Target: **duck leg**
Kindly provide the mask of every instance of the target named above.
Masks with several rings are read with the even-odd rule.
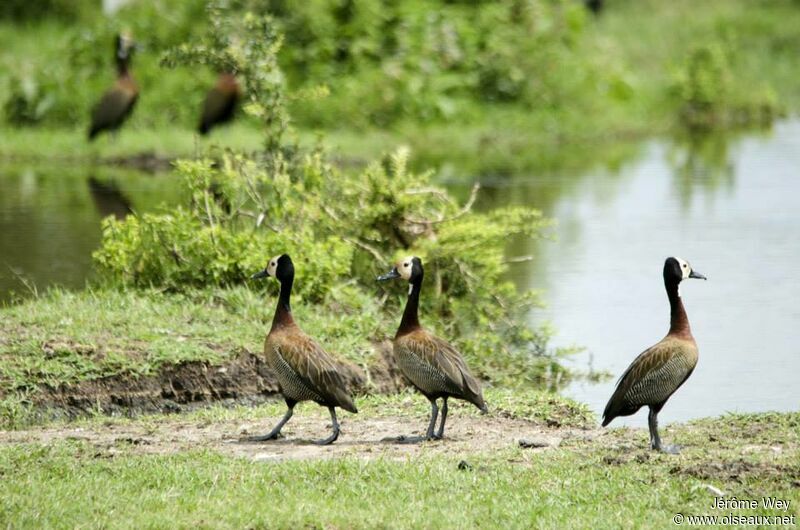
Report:
[[[442,439],[444,431],[445,425],[446,420],[448,412],[448,398],[446,395],[443,399],[443,404],[441,410],[441,421],[440,426],[438,430],[434,435],[434,439]]]
[[[280,432],[282,428],[289,420],[293,414],[293,409],[296,404],[294,401],[286,400],[287,406],[287,411],[283,417],[273,429],[268,433],[264,435],[247,437],[243,439],[243,441],[254,442],[260,442],[277,439],[281,434]]]
[[[332,407],[328,407],[330,413],[332,424],[332,434],[328,438],[312,442],[315,444],[318,445],[328,445],[336,441],[340,433],[340,427],[336,417],[335,408],[331,406]]]
[[[648,417],[648,422],[650,433],[650,437],[651,449],[670,454],[679,454],[680,450],[679,446],[675,445],[662,446],[658,431],[658,424],[657,415],[660,409],[661,408],[650,407],[650,411]]]
[[[390,441],[403,444],[409,444],[418,443],[423,441],[435,439],[434,435],[434,431],[438,414],[438,407],[435,399],[429,399],[431,404],[431,416],[428,428],[425,436],[408,436],[404,435],[394,438],[387,438],[383,441]]]
[[[431,417],[429,425],[426,434],[425,438],[428,440],[435,439],[434,432],[435,427],[438,414],[438,407],[435,398],[430,400],[431,404]]]

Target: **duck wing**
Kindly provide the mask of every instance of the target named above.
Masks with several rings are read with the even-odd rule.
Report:
[[[90,136],[92,137],[102,130],[118,127],[124,120],[133,108],[136,102],[138,94],[134,91],[121,86],[116,86],[104,93],[104,94],[92,110]]]
[[[603,426],[607,425],[616,416],[633,414],[642,406],[649,405],[657,406],[663,404],[686,380],[691,374],[697,362],[697,350],[694,344],[681,340],[666,338],[638,355],[618,380],[616,388],[604,411],[603,418]]]
[[[315,341],[304,333],[298,331],[281,337],[276,341],[270,341],[279,354],[304,385],[321,397],[326,405],[340,407],[356,414],[357,409],[348,390],[346,382],[340,371],[340,366],[333,357],[329,354]]]
[[[487,410],[482,394],[480,383],[471,373],[465,362],[461,353],[445,340],[423,330],[423,331],[409,335],[405,346],[410,353],[444,376],[447,385],[452,390],[451,394],[471,402],[483,411]]]

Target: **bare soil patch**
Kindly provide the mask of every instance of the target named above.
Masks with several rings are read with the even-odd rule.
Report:
[[[36,428],[31,430],[0,432],[0,444],[37,443],[48,444],[66,440],[76,440],[89,443],[98,459],[124,454],[166,454],[192,450],[212,450],[226,455],[242,457],[257,461],[330,458],[348,456],[370,459],[382,457],[401,459],[421,454],[469,455],[518,445],[521,438],[533,442],[535,446],[527,451],[539,452],[558,447],[565,437],[584,437],[588,432],[577,429],[549,428],[528,421],[488,416],[453,416],[448,422],[445,440],[403,444],[385,440],[400,435],[419,434],[425,427],[426,419],[421,417],[364,417],[342,414],[340,420],[342,432],[337,442],[328,446],[316,446],[310,441],[328,436],[330,427],[326,411],[302,407],[283,429],[284,439],[260,443],[239,441],[245,436],[267,432],[278,417],[255,422],[215,422],[189,421],[175,416],[166,421],[99,424],[91,427]]]
[[[711,462],[683,467],[675,467],[670,472],[674,474],[680,474],[706,480],[733,481],[742,483],[747,479],[755,477],[762,479],[769,477],[800,477],[800,463],[792,466],[770,462],[754,462],[743,460],[736,460],[732,461]]]

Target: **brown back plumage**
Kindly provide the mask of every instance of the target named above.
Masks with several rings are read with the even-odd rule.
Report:
[[[203,105],[203,109],[198,131],[202,134],[207,134],[214,126],[225,123],[231,120],[234,116],[237,104],[241,94],[238,83],[233,75],[228,73],[224,73],[220,75],[215,86],[208,92]]]
[[[93,108],[91,114],[91,123],[88,134],[89,141],[93,140],[102,131],[112,131],[118,129],[130,115],[138,99],[139,89],[129,71],[129,66],[131,55],[135,45],[129,36],[120,34],[115,39],[115,60],[117,68],[117,78],[112,88],[105,92],[99,101]]]
[[[405,376],[424,394],[429,397],[450,396],[469,401],[485,412],[487,409],[479,383],[470,372],[460,353],[446,341],[421,328],[411,331],[394,339],[394,351],[401,369]]]
[[[357,410],[345,381],[339,372],[338,363],[294,323],[274,328],[267,337],[265,343],[265,353],[268,364],[275,373],[284,396],[298,402],[310,400],[325,406],[336,406],[356,414]]]
[[[125,122],[130,115],[137,101],[139,92],[136,84],[130,76],[118,78],[113,87],[106,92],[92,110],[91,123],[88,136],[90,140],[95,138],[100,132],[117,130]]]
[[[688,340],[669,335],[658,343],[640,354],[631,364],[619,379],[617,386],[603,413],[603,427],[611,422],[615,417],[633,414],[642,406],[660,407],[689,377],[697,364],[698,352],[694,339]]]

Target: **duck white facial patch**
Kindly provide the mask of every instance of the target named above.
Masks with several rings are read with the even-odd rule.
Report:
[[[687,279],[691,272],[691,267],[686,260],[678,257],[674,257],[678,262],[680,266],[682,275],[682,279]]]

